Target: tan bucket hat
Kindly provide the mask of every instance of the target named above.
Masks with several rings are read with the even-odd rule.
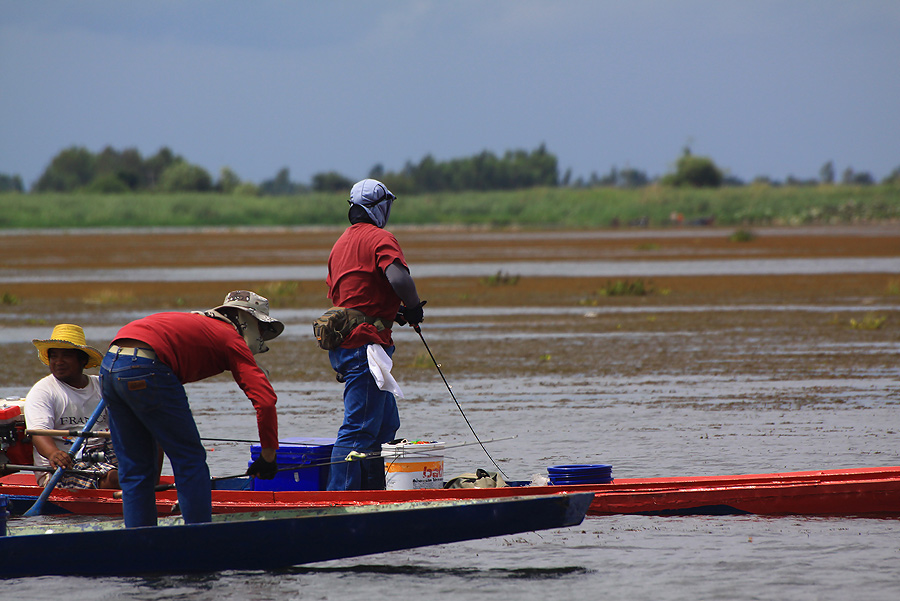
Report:
[[[42,340],[34,338],[33,343],[37,349],[39,357],[45,365],[49,365],[48,350],[54,348],[71,348],[83,351],[90,357],[85,368],[97,367],[102,363],[103,355],[99,350],[86,344],[86,339],[82,326],[70,324],[59,324],[54,327],[50,339]]]
[[[265,324],[268,327],[261,327],[260,332],[264,340],[270,340],[281,334],[285,327],[283,323],[269,315],[269,303],[268,299],[254,292],[245,290],[230,291],[226,296],[223,304],[212,310],[218,311],[224,308],[236,308],[248,313],[257,319],[261,325]]]

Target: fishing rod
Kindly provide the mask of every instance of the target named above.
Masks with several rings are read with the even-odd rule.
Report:
[[[518,435],[490,439],[483,441],[460,443],[442,446],[440,448],[430,449],[416,449],[417,445],[413,444],[406,448],[407,451],[412,450],[416,450],[416,452],[429,457],[433,453],[442,452],[445,450],[477,445],[481,445],[501,441],[516,439]],[[381,456],[381,452],[376,452],[363,455],[370,455],[373,457]],[[350,456],[355,453],[351,453],[346,460],[350,460]],[[406,456],[414,456],[409,454]]]
[[[443,453],[444,450],[458,448],[475,445],[481,445],[499,441],[515,439],[518,436],[510,436],[508,437],[491,439],[484,441],[461,443],[453,445],[448,445],[433,449],[415,449],[417,445],[413,444],[406,448],[404,456],[408,458],[431,457],[436,453]],[[363,453],[351,451],[345,459],[328,463],[304,464],[303,467],[312,467],[339,464],[352,461],[370,459],[383,457],[382,452],[378,451],[367,453]],[[410,454],[408,451],[414,451]]]
[[[297,464],[277,467],[276,472],[294,471],[299,469],[328,466],[332,465],[345,463],[354,460],[371,459],[381,455],[371,454],[365,454],[352,452],[343,460],[329,462]],[[215,476],[210,479],[213,485],[219,481],[251,477],[246,471],[241,473],[225,476]],[[176,482],[164,484],[159,484],[154,487],[154,492],[159,492],[176,489]],[[122,499],[122,491],[119,490],[113,493],[113,498],[118,499]]]
[[[28,435],[51,436],[55,437],[66,436],[76,436],[82,433],[77,430],[51,430],[29,429],[24,432]],[[433,451],[439,451],[486,443],[515,439],[518,436],[509,436],[507,437],[491,439],[483,441],[473,442],[444,446]],[[210,441],[259,444],[258,440],[215,438],[209,438],[201,437],[201,440]],[[94,431],[86,433],[86,436],[97,438],[111,438],[110,432],[106,431]],[[380,451],[372,454],[373,457],[380,456]],[[429,450],[420,450],[419,452],[427,454]]]
[[[35,436],[48,436],[57,437],[78,436],[82,434],[81,430],[73,429],[26,429],[24,434]],[[216,438],[208,438],[200,437],[204,441],[246,443],[258,444],[260,442],[256,440]],[[87,436],[93,438],[111,438],[111,433],[108,431],[93,431],[85,433]]]
[[[382,456],[380,451],[369,453],[360,453],[355,451],[348,454],[344,459],[336,461],[308,463],[278,467],[276,472],[291,471],[301,469],[317,467],[322,467],[346,463],[354,461],[359,461],[371,459],[381,458]],[[490,439],[485,441],[471,442],[445,446],[441,449],[436,449],[431,452],[464,447],[479,444],[483,446],[485,444],[499,441],[515,439],[518,436],[509,436],[509,437]],[[219,481],[249,477],[247,473],[243,473],[225,476],[215,477],[211,478],[212,483]],[[154,491],[159,492],[169,490],[176,488],[176,483],[168,483],[155,486]],[[122,498],[122,491],[116,491],[112,496],[117,499]],[[430,452],[427,450],[421,450],[420,452],[426,455]]]
[[[352,452],[343,460],[330,462],[297,464],[277,467],[276,472],[294,471],[299,469],[328,466],[332,465],[345,463],[354,460],[371,459],[381,455],[371,454],[365,454]],[[210,479],[213,485],[219,481],[251,477],[246,471],[241,473],[225,476],[215,476]],[[176,482],[164,484],[159,484],[154,487],[155,492],[171,490],[176,488]],[[122,491],[119,490],[113,493],[113,498],[118,499],[122,499]],[[353,455],[353,459],[349,458]]]
[[[0,474],[10,474],[23,471],[54,473],[57,469],[51,466],[17,465],[19,464],[0,464]],[[84,476],[95,477],[99,474],[95,471],[63,468],[64,474],[70,474]]]
[[[484,446],[468,419],[460,404],[453,393],[452,388],[445,378],[440,365],[436,360],[427,343],[423,335],[419,324],[411,324],[413,328],[419,336],[428,353],[437,369],[440,376],[457,406],[466,423],[473,434],[476,440],[492,463],[503,476],[504,478],[508,479],[508,477],[499,466]]]

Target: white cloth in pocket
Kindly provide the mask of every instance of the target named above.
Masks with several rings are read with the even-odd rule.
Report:
[[[373,376],[379,389],[393,393],[396,397],[400,398],[404,397],[403,393],[395,379],[391,374],[392,365],[392,360],[380,344],[369,344],[367,347],[367,354],[369,369]]]

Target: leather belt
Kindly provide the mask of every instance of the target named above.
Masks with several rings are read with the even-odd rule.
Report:
[[[132,356],[155,360],[157,356],[155,352],[149,349],[129,347],[121,347],[117,345],[111,345],[108,350],[108,352],[116,353],[121,356]]]

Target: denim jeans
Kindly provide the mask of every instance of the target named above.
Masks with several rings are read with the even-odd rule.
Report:
[[[393,440],[400,425],[399,413],[394,395],[379,389],[369,370],[366,345],[351,349],[338,348],[329,352],[332,368],[344,377],[344,419],[338,433],[331,459],[333,463],[330,467],[328,490],[368,490],[383,489],[385,485],[384,462],[379,459],[367,459],[347,462],[343,461],[351,451],[370,453],[380,451],[382,443]],[[385,349],[390,357],[395,350],[392,346]]]
[[[100,370],[101,390],[108,407],[112,440],[119,462],[119,479],[123,494],[123,511],[126,528],[158,524],[154,486],[157,482],[158,466],[157,444],[161,445],[171,464],[174,474],[180,509],[185,523],[211,522],[211,481],[204,448],[190,409],[183,385],[168,366],[156,360],[109,352],[105,355]]]

